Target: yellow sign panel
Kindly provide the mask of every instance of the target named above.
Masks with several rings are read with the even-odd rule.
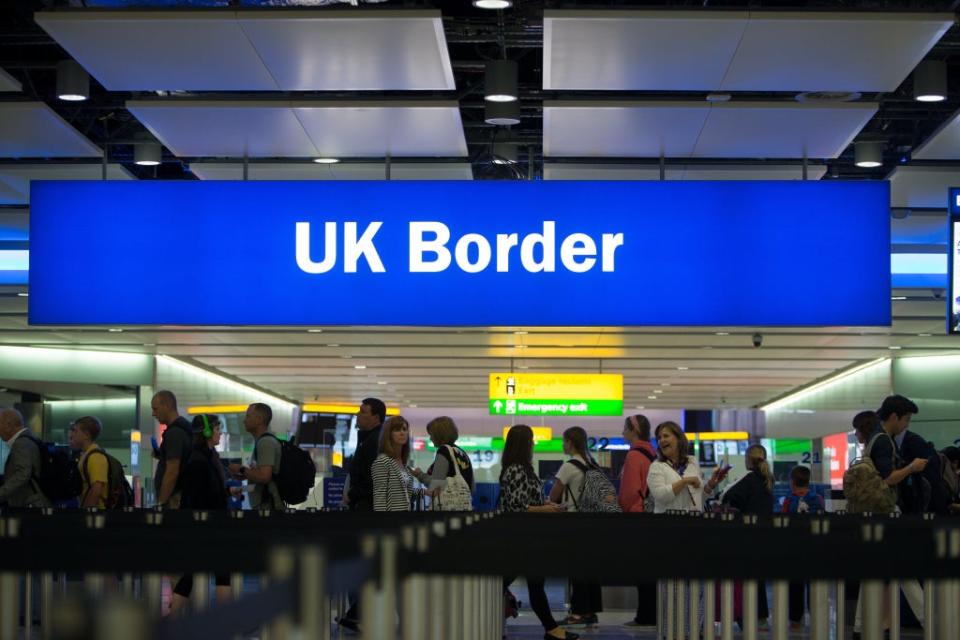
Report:
[[[552,427],[540,427],[532,426],[531,429],[533,433],[534,443],[539,443],[539,442],[552,440],[553,436]],[[505,426],[503,432],[503,439],[505,441],[512,426]]]
[[[489,399],[520,398],[530,400],[580,399],[605,400],[623,400],[623,375],[619,374],[513,373],[490,373],[489,378]]]

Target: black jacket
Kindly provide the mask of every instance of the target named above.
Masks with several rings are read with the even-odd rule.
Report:
[[[909,475],[899,486],[901,508],[904,513],[920,513],[925,512],[946,514],[948,501],[942,480],[942,470],[939,456],[935,446],[919,435],[910,431],[906,431],[900,446],[900,455],[903,465],[907,465],[917,458],[925,458],[929,461],[923,472]]]
[[[181,508],[218,510],[228,508],[228,495],[223,466],[216,451],[206,446],[193,448],[189,461],[183,473],[183,485],[181,497]]]
[[[382,429],[382,425],[368,431],[358,431],[358,444],[350,466],[349,474],[350,484],[348,494],[350,511],[373,511],[373,489],[372,466],[378,454],[380,434]]]
[[[730,505],[742,513],[756,515],[764,515],[772,513],[774,501],[771,491],[767,488],[763,475],[755,471],[751,471],[725,492],[721,503]]]

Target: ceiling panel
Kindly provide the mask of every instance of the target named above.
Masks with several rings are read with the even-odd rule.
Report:
[[[582,102],[546,101],[543,107],[544,135],[544,155],[548,157],[689,157],[693,154],[697,140],[709,113],[709,106],[703,102]]]
[[[948,191],[951,187],[960,187],[960,167],[897,166],[889,176],[891,195],[891,207],[909,207],[947,209]]]
[[[434,11],[406,12],[402,11],[369,13],[363,16],[355,12],[325,12],[254,13],[242,12],[238,15],[240,25],[281,89],[291,91],[368,90],[455,90],[455,85],[440,14]]]
[[[691,164],[685,165],[671,164],[666,167],[665,177],[668,180],[802,180],[802,167],[798,165],[757,164],[753,165],[701,165]],[[660,179],[659,166],[653,165],[563,163],[548,163],[544,164],[543,177],[547,180],[632,180],[655,181]],[[808,180],[819,180],[826,172],[826,167],[821,165],[808,166]]]
[[[840,103],[829,105],[816,105],[793,103],[745,103],[730,102],[713,105],[696,145],[693,157],[790,158],[808,157],[813,158],[837,158],[876,112],[878,106],[873,103]]]
[[[385,180],[386,170],[384,163],[355,163],[341,162],[336,164],[290,163],[252,163],[248,165],[248,180]],[[391,163],[390,180],[473,180],[472,167],[469,163],[398,163]],[[206,180],[243,180],[243,165],[235,163],[196,162],[190,165],[191,171],[200,178]]]
[[[174,10],[156,11],[39,12],[35,20],[110,91],[169,90],[329,91],[334,90],[450,90],[455,88],[440,15],[437,11],[384,11],[362,14],[340,11],[290,12]]]
[[[840,91],[893,92],[953,24],[954,16],[945,14],[861,13],[773,13],[751,12],[746,29],[720,88],[731,91]]]
[[[954,22],[951,14],[857,13],[720,12],[679,10],[587,11],[545,11],[544,28],[544,89],[648,91],[678,90],[781,91],[852,91],[893,92]]]
[[[678,102],[639,101],[623,102],[601,101],[583,102],[558,101],[544,103],[544,154],[551,157],[658,157],[662,155],[671,158],[802,158],[836,158],[877,111],[875,103],[836,103],[827,105],[763,102],[731,102],[710,105],[700,101]]]
[[[85,11],[81,12],[39,12],[34,19],[109,91],[180,90],[278,90],[277,84],[236,20],[236,12],[206,11],[176,12]]]
[[[916,160],[960,160],[960,111],[958,111],[939,127],[936,132],[915,150],[911,156]]]
[[[0,69],[0,92],[20,92],[22,87],[20,82],[3,69]]]
[[[30,182],[34,180],[101,180],[103,168],[101,164],[14,164],[0,165],[0,205],[30,204]],[[136,179],[122,165],[109,164],[107,168],[107,180],[129,180]]]
[[[48,106],[41,102],[0,102],[0,157],[10,158],[87,157],[100,157],[102,153],[101,149],[92,143],[64,120]]]
[[[462,157],[468,154],[457,102],[442,101],[414,101],[383,103],[354,103],[307,101],[288,102],[254,101],[234,102],[149,100],[128,102],[127,107],[166,146],[177,155],[198,157],[307,157],[330,156],[339,158],[362,157]]]
[[[316,149],[288,103],[256,102],[168,102],[151,100],[127,102],[127,107],[166,147],[179,156],[248,157],[312,157],[317,155]]]
[[[382,157],[389,155],[396,157],[467,157],[467,148],[458,101],[407,101],[387,103],[329,103],[325,104],[301,102],[294,103],[294,111],[321,155],[339,157]]]
[[[640,13],[631,11],[546,11],[544,15],[544,90],[607,90],[692,90],[716,88],[720,86],[728,65],[746,26],[747,12],[688,12],[654,11]]]

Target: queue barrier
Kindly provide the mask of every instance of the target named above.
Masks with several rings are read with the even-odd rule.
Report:
[[[925,640],[956,640],[960,635],[960,521],[916,517],[691,515],[609,514],[513,514],[135,511],[113,512],[44,510],[5,514],[0,519],[0,640],[30,637],[32,627],[19,628],[21,584],[27,611],[32,611],[32,582],[39,578],[41,634],[45,638],[158,640],[232,638],[262,627],[270,640],[293,637],[329,638],[331,611],[346,591],[360,591],[364,639],[391,640],[397,637],[397,612],[403,638],[493,640],[502,637],[502,576],[568,577],[631,586],[639,580],[659,580],[658,635],[666,640],[716,640],[714,601],[720,592],[720,639],[733,638],[734,581],[743,582],[744,639],[757,639],[756,616],[758,581],[773,582],[771,637],[787,639],[787,580],[810,580],[811,638],[844,638],[846,584],[861,583],[864,640],[882,640],[882,612],[891,614],[891,640],[899,637],[899,589],[884,588],[884,582],[923,581]],[[160,576],[194,573],[194,611],[177,618],[160,618]],[[223,605],[209,606],[209,575],[231,573],[235,587],[243,575],[262,576],[262,590]],[[54,592],[54,575],[82,574],[87,598],[70,601]],[[112,602],[104,594],[107,577],[119,576]]]

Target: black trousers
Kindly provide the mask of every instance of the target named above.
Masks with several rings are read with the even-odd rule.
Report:
[[[177,582],[172,592],[182,597],[189,598],[192,592],[193,582],[193,574],[184,574]],[[215,586],[220,587],[227,587],[231,586],[229,574],[215,574]]]
[[[789,584],[789,599],[788,603],[789,609],[789,621],[799,623],[803,621],[804,616],[806,609],[806,596],[809,586],[807,582],[803,581],[791,581]]]
[[[544,578],[527,577],[526,580],[530,603],[530,607],[538,618],[546,632],[550,632],[559,626],[553,617],[545,591],[545,582]],[[509,577],[504,579],[504,591],[517,578]]]
[[[637,584],[638,596],[638,602],[636,615],[634,621],[639,624],[646,626],[655,626],[657,623],[657,612],[656,608],[657,596],[657,582],[645,582]]]
[[[602,611],[602,586],[598,583],[583,581],[572,581],[571,606],[571,614],[580,616],[591,615]]]

